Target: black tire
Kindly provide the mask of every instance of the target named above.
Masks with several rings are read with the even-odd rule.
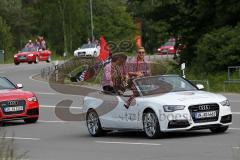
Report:
[[[87,112],[86,118],[86,122],[88,130],[91,136],[96,137],[103,136],[106,132],[102,129],[98,114],[97,113],[95,110],[91,109],[91,110]]]
[[[47,61],[45,62],[50,63],[51,61],[51,56],[49,56]]]
[[[160,127],[158,119],[154,111],[150,110],[149,110],[145,112],[144,111],[143,118],[143,129],[147,137],[153,139],[159,138],[161,135]]]
[[[24,119],[24,122],[28,124],[32,123],[36,123],[38,120],[38,118],[26,118],[28,119]]]
[[[223,133],[227,131],[229,127],[230,126],[222,126],[224,127],[210,128],[210,131],[213,133]]]
[[[37,55],[36,58],[34,62],[36,65],[39,61],[39,59]]]
[[[28,64],[32,64],[32,62],[28,62]]]
[[[18,62],[13,63],[16,65],[17,65],[21,64]]]

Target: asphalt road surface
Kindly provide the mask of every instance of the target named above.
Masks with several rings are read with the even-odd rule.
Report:
[[[208,130],[174,133],[168,134],[156,140],[151,140],[146,138],[143,133],[130,132],[124,133],[112,133],[104,137],[94,138],[89,135],[84,122],[68,122],[58,119],[55,114],[55,105],[63,99],[68,98],[74,100],[72,113],[79,113],[82,102],[82,96],[65,95],[56,92],[49,87],[47,83],[30,79],[32,75],[40,73],[41,68],[51,65],[44,62],[37,64],[21,64],[18,66],[10,65],[0,65],[0,75],[8,77],[12,81],[16,83],[22,83],[24,86],[24,90],[30,90],[36,93],[40,101],[41,106],[40,111],[40,119],[38,123],[34,124],[25,124],[21,121],[15,122],[9,122],[2,127],[7,133],[7,137],[11,138],[14,134],[15,144],[18,152],[21,153],[28,151],[28,159],[39,160],[64,160],[68,159],[91,160],[178,160],[240,160],[240,94],[225,94],[230,100],[234,114],[233,119],[233,123],[228,131],[223,134],[213,134]]]

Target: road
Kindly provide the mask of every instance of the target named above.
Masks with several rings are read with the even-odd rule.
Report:
[[[59,160],[74,159],[91,160],[95,159],[102,160],[160,160],[217,160],[240,160],[240,94],[225,94],[229,99],[232,105],[232,111],[234,112],[233,123],[229,131],[223,134],[211,134],[208,130],[174,133],[168,134],[156,140],[151,140],[146,138],[143,133],[130,132],[124,133],[111,133],[104,137],[94,138],[89,136],[84,122],[66,122],[56,118],[54,106],[64,98],[72,99],[74,101],[72,113],[79,113],[82,102],[82,97],[70,95],[65,95],[56,92],[49,87],[47,83],[30,79],[32,75],[40,73],[40,70],[50,64],[43,62],[42,63],[29,65],[27,64],[22,64],[18,66],[10,65],[0,65],[0,75],[5,76],[15,83],[22,83],[24,86],[24,90],[29,90],[34,91],[37,95],[41,104],[40,113],[40,119],[38,123],[34,124],[25,124],[21,121],[15,122],[9,122],[2,127],[7,133],[7,137],[11,138],[14,133],[17,150],[20,154],[28,150],[27,156],[32,160]]]

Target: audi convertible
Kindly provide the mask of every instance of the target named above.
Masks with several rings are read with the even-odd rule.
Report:
[[[30,64],[34,62],[34,63],[38,63],[40,61],[45,61],[49,63],[50,61],[51,63],[51,51],[47,50],[38,50],[38,48],[34,47],[29,48],[27,47],[24,48],[18,53],[14,55],[14,63],[15,65],[19,65],[21,63],[26,63]]]
[[[21,90],[23,84],[19,84],[15,85],[5,77],[0,77],[0,122],[15,120],[23,120],[27,123],[33,123],[37,122],[39,115],[39,105],[38,100],[35,94],[31,92]]]
[[[120,131],[129,130],[144,131],[149,138],[157,138],[164,132],[186,131],[193,130],[208,129],[214,133],[223,133],[227,130],[232,121],[232,114],[230,104],[227,98],[222,95],[203,91],[204,86],[200,84],[194,85],[189,81],[177,75],[161,75],[157,76],[153,76],[136,79],[133,82],[135,90],[133,90],[135,97],[128,109],[124,105],[132,94],[131,92],[123,95],[123,96],[101,92],[96,93],[89,96],[84,99],[84,109],[86,113],[86,122],[89,133],[93,136],[100,136],[109,131],[115,130]]]

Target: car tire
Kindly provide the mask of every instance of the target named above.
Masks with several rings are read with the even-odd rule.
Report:
[[[51,62],[51,56],[48,56],[48,58],[46,62],[49,63]]]
[[[21,64],[18,62],[13,63],[16,65],[17,65]]]
[[[230,126],[222,126],[224,127],[210,128],[210,131],[213,133],[223,133],[227,131],[229,127]]]
[[[150,110],[146,112],[144,112],[143,117],[143,129],[147,137],[151,138],[152,139],[159,138],[161,134],[159,122],[157,117],[154,111]]]
[[[91,109],[91,110],[87,112],[86,118],[86,122],[88,130],[91,136],[96,137],[103,136],[106,132],[102,129],[98,114],[97,113],[95,110]]]
[[[39,61],[38,55],[37,57],[36,55],[35,62],[33,63],[37,64]]]
[[[28,64],[32,64],[32,60],[31,62],[28,62]]]
[[[28,124],[31,123],[36,123],[38,120],[38,118],[26,118],[28,119],[24,119],[24,122]]]

